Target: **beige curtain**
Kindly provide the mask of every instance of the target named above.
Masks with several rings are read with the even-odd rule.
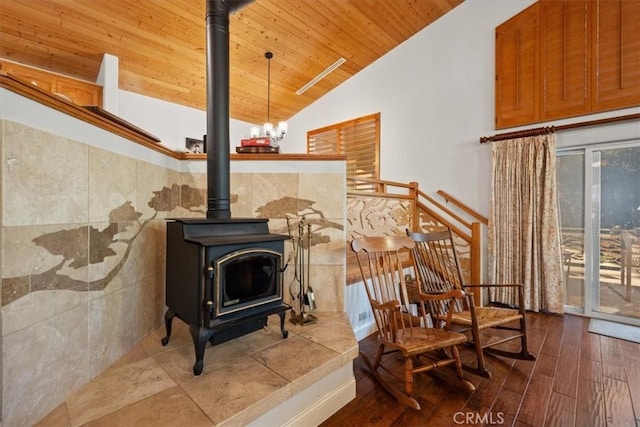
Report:
[[[525,309],[534,311],[563,312],[563,293],[560,234],[556,193],[556,137],[553,133],[539,136],[492,142],[493,171],[492,176],[493,184],[488,232],[488,263],[490,283],[524,283]],[[490,300],[515,305],[518,296],[511,287],[490,291]]]

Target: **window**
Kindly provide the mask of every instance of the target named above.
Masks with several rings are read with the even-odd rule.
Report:
[[[379,179],[379,147],[380,113],[369,115],[307,132],[307,153],[312,154],[333,154],[337,153],[346,155],[346,176]],[[361,183],[353,186],[349,183],[350,189],[362,191],[375,191],[375,185],[371,183]]]

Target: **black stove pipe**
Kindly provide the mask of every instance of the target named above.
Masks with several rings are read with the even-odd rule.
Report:
[[[207,48],[206,52],[207,112],[207,133],[206,137],[207,151],[207,195],[208,199],[207,218],[216,218],[225,219],[231,217],[230,204],[230,149],[229,122],[230,118],[229,107],[229,16],[255,0],[207,0],[206,13],[206,20]]]

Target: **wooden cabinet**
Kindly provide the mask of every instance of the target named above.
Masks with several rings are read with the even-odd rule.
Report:
[[[78,80],[70,79],[62,79],[58,78],[56,82],[56,90],[55,92],[63,94],[71,99],[75,104],[86,106],[102,106],[102,86],[92,84]]]
[[[591,47],[589,33],[591,14],[591,0],[573,0],[569,1],[541,0],[541,22],[541,65],[542,87],[541,120],[547,120],[586,114],[591,110],[590,97],[591,73],[590,69]]]
[[[593,2],[593,19],[595,23],[592,38],[592,44],[594,48],[593,63],[594,71],[592,78],[592,95],[595,110],[605,110],[640,105],[640,0],[598,0]]]
[[[496,29],[496,90],[495,94],[496,122],[496,128],[514,126],[521,123],[533,122],[539,120],[539,84],[540,80],[539,75],[539,4],[536,3]]]
[[[496,83],[495,100],[497,129],[640,105],[640,0],[541,0],[496,28]]]
[[[74,103],[78,105],[102,106],[102,87],[96,84],[56,74],[11,62],[0,60],[0,69],[19,78],[33,84],[39,88],[55,94],[59,94],[69,99]]]

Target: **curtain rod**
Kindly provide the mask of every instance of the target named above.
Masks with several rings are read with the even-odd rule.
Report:
[[[552,126],[535,128],[499,134],[487,137],[480,137],[480,143],[482,144],[488,142],[498,141],[510,139],[541,135],[558,131],[576,128],[605,124],[629,120],[640,119],[640,113],[639,113],[603,119],[594,120],[558,126]]]

